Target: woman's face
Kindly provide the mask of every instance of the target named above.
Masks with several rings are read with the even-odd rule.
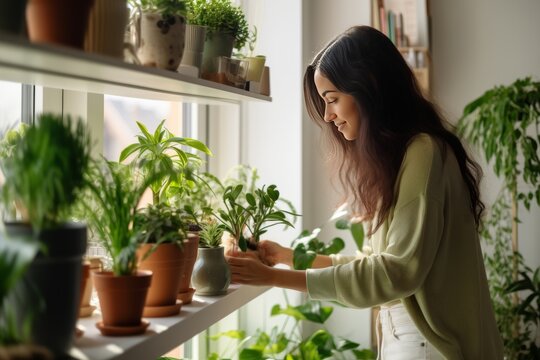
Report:
[[[358,135],[359,124],[360,120],[360,113],[355,101],[351,95],[338,91],[331,81],[318,71],[317,69],[314,74],[314,79],[315,85],[319,94],[325,102],[324,122],[332,123],[337,127],[338,131],[342,133],[345,139],[351,141],[356,139]]]

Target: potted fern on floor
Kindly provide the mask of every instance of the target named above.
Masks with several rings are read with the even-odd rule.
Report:
[[[68,221],[74,204],[87,184],[85,175],[89,166],[90,156],[90,140],[82,122],[50,114],[44,114],[38,118],[36,124],[28,127],[12,144],[11,155],[2,159],[1,165],[5,180],[2,190],[4,205],[9,207],[15,205],[18,209],[22,220],[5,222],[7,233],[12,236],[20,236],[32,238],[40,244],[41,251],[36,255],[24,277],[25,281],[33,284],[39,295],[27,294],[17,305],[21,315],[40,298],[45,307],[33,317],[31,328],[31,341],[50,349],[57,357],[69,351],[74,333],[79,307],[82,264],[82,257],[86,250],[87,230],[84,224]]]

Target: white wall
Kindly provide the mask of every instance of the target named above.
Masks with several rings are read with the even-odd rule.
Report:
[[[324,165],[325,152],[320,146],[318,128],[308,117],[304,109],[302,116],[303,184],[302,190],[305,228],[310,229],[321,226],[330,216],[339,204],[340,196],[329,180],[332,176]],[[326,43],[351,26],[369,24],[370,20],[370,9],[368,0],[308,0],[304,1],[303,18],[304,23],[303,70],[314,56]],[[370,310],[358,310],[342,308],[333,304],[334,312],[326,324],[329,331],[335,335],[357,341],[364,347],[370,347]],[[335,236],[345,237],[343,232],[327,228],[321,233],[321,239],[329,239]],[[356,246],[350,237],[346,237],[347,246],[343,253],[353,254]],[[304,334],[313,332],[313,327],[305,327]]]
[[[432,25],[433,93],[435,99],[445,111],[450,121],[455,121],[459,118],[465,105],[495,85],[509,84],[519,77],[532,76],[538,81],[540,77],[540,0],[454,0],[450,2],[442,0],[431,0]],[[520,209],[523,222],[520,227],[520,249],[527,263],[534,268],[540,265],[540,222],[540,210],[535,206],[530,213],[526,214],[524,209]],[[484,189],[484,199],[488,202],[493,200],[499,187],[491,171],[491,166],[482,163],[486,178]]]

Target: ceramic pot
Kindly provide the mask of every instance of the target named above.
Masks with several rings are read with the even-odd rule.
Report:
[[[152,275],[151,271],[137,271],[136,275],[116,276],[111,272],[103,271],[101,272],[94,272],[92,275],[98,296],[103,319],[103,325],[113,327],[136,327],[140,326],[144,306],[148,290],[150,286]]]
[[[97,53],[118,58],[123,58],[123,46],[128,16],[129,15],[126,0],[95,0],[95,3],[90,14],[87,32],[85,37],[84,48],[87,52]]]
[[[202,64],[204,48],[206,33],[206,26],[193,25],[189,24],[186,26],[185,45],[184,53],[182,58],[181,65],[194,66],[200,69]]]
[[[164,17],[160,14],[143,12],[140,17],[138,28],[138,35],[139,39],[135,47],[137,52],[137,56],[142,65],[175,71],[178,67],[182,58],[184,49],[186,24],[184,16],[172,16]]]
[[[82,49],[90,11],[92,7],[94,0],[28,0],[26,11],[26,18],[29,37],[32,42],[41,42],[58,44]]]
[[[196,290],[196,294],[209,296],[225,294],[230,284],[231,276],[229,267],[224,256],[224,247],[218,247],[216,248],[199,248],[199,255],[194,267],[192,278],[193,284]]]
[[[254,57],[248,57],[244,60],[246,60],[249,62],[248,71],[246,79],[248,81],[252,81],[259,82],[261,78],[263,71],[266,59],[265,56],[256,56]]]
[[[78,315],[81,296],[82,257],[86,250],[87,236],[87,230],[85,225],[77,223],[66,223],[59,228],[52,230],[43,230],[37,236],[39,240],[47,249],[47,253],[39,252],[29,267],[20,284],[20,292],[27,295],[21,296],[21,300],[14,304],[16,313],[20,316],[33,310],[35,311],[30,328],[32,343],[45,347],[51,351],[55,356],[62,356],[70,349]],[[33,233],[32,229],[28,224],[16,222],[4,224],[8,235],[32,237]],[[42,309],[35,309],[36,304],[43,304]],[[33,286],[23,286],[29,283]],[[36,300],[41,298],[41,302]]]

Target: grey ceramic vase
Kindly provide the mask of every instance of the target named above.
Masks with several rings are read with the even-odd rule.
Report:
[[[230,283],[231,277],[230,270],[224,256],[224,247],[218,247],[216,248],[199,248],[198,258],[194,266],[192,277],[192,284],[195,289],[197,295],[213,296],[214,295],[221,295],[226,293]]]

